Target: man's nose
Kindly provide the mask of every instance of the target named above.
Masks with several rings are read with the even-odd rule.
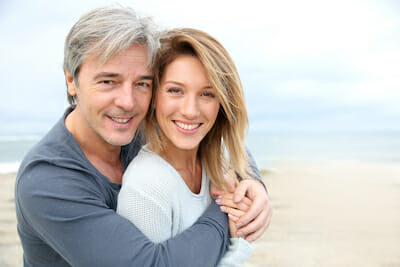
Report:
[[[124,84],[118,89],[121,89],[117,91],[118,96],[117,94],[115,101],[115,105],[126,111],[130,111],[134,108],[135,104],[135,98],[133,89],[131,84]]]

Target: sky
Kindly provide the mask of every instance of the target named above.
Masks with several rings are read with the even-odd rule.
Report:
[[[0,0],[0,90],[2,98],[0,108],[0,135],[15,134],[44,133],[59,119],[67,106],[65,81],[62,68],[64,40],[69,30],[81,15],[95,7],[119,4],[132,7],[142,16],[152,16],[161,29],[177,27],[191,27],[203,30],[213,35],[225,46],[237,65],[245,91],[250,123],[250,133],[270,132],[347,132],[400,131],[400,2],[395,0],[347,0],[327,1],[307,0],[257,1],[211,0],[193,1],[162,0],[131,1],[73,0],[60,2],[48,0]]]

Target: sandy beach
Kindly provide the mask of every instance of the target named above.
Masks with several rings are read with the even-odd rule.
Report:
[[[391,267],[400,266],[400,165],[340,161],[342,162],[283,162],[270,171],[263,171],[263,178],[268,187],[274,211],[271,224],[267,232],[258,240],[254,242],[255,250],[246,267],[256,266],[297,267],[307,266]],[[13,193],[15,174],[1,174],[0,179],[0,266],[22,266],[22,251],[17,234]]]

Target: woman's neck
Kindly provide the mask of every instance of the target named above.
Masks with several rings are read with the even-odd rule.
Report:
[[[163,150],[159,154],[162,158],[166,160],[169,164],[175,168],[188,187],[193,193],[197,194],[201,191],[202,171],[202,166],[201,161],[198,155],[198,149],[192,150],[184,150],[169,146],[165,146]]]

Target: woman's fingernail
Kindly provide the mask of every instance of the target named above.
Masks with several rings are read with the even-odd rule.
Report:
[[[228,214],[229,219],[230,218],[234,218],[234,216],[230,214]]]
[[[225,206],[221,206],[220,208],[223,212],[224,210],[225,212],[226,208]]]
[[[216,198],[220,199],[223,198],[223,195],[220,195]]]
[[[221,202],[221,199],[217,199],[214,201],[218,204],[222,203]]]

